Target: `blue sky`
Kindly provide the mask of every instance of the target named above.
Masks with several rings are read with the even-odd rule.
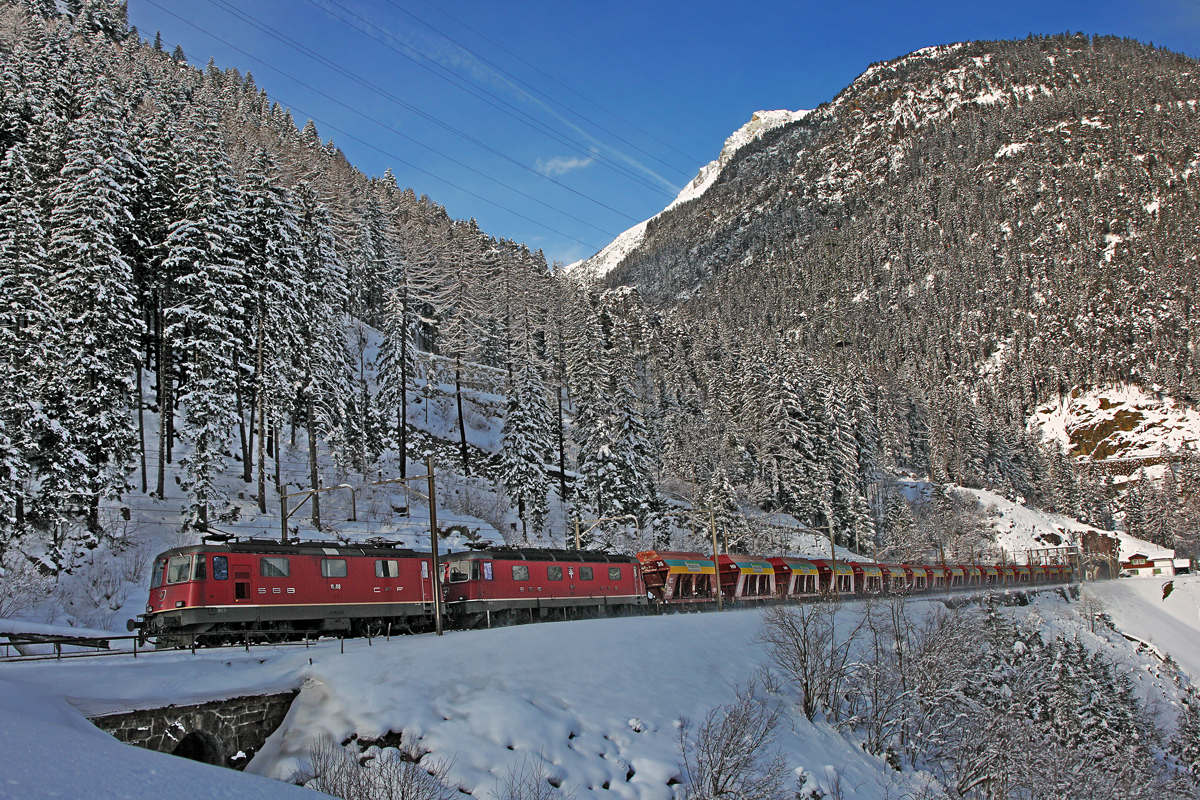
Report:
[[[921,47],[970,39],[1018,38],[1033,33],[1085,32],[1129,36],[1195,56],[1200,55],[1200,0],[1124,0],[1120,2],[752,2],[583,0],[129,0],[129,19],[146,39],[159,30],[168,49],[181,44],[191,64],[237,67],[303,121],[313,117],[324,140],[331,138],[362,171],[376,175],[391,167],[399,182],[442,203],[454,217],[473,217],[492,235],[522,241],[565,263],[590,255],[627,227],[660,211],[757,109],[810,109],[831,98],[873,62],[891,59]]]

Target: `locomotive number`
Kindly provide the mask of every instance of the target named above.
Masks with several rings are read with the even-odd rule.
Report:
[[[338,589],[342,588],[340,583],[336,584],[330,584],[330,588],[333,589]]]

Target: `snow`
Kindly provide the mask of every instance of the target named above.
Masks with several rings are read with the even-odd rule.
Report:
[[[1200,576],[1185,575],[1172,578],[1140,577],[1086,584],[1085,594],[1099,599],[1119,630],[1141,638],[1167,654],[1196,682],[1200,682]],[[1162,596],[1164,585],[1171,581],[1174,587],[1172,593],[1164,600]]]
[[[1006,145],[1000,148],[995,155],[996,159],[1014,155],[1023,151],[1029,146],[1029,142],[1024,142],[1020,143],[1014,143]]]
[[[650,222],[664,213],[701,196],[714,184],[721,172],[738,150],[773,129],[802,119],[811,114],[810,110],[789,111],[785,110],[757,111],[748,122],[728,137],[717,159],[702,167],[697,175],[661,213],[626,230],[599,252],[588,259],[568,265],[565,270],[582,280],[596,280],[611,272],[634,250],[640,245]]]
[[[1010,562],[1027,563],[1029,551],[1062,546],[1081,544],[1083,532],[1087,531],[1118,539],[1121,560],[1126,560],[1135,553],[1142,553],[1150,558],[1173,557],[1175,552],[1120,532],[1101,530],[1069,517],[1036,510],[1012,501],[988,490],[954,487],[954,490],[974,495],[990,516],[990,524],[997,534],[997,544],[1010,554]]]
[[[757,610],[561,622],[432,635],[346,641],[344,655],[335,641],[300,647],[176,651],[61,662],[6,664],[0,699],[34,698],[43,720],[29,733],[45,732],[52,723],[73,729],[83,759],[113,750],[125,755],[101,773],[116,790],[139,783],[115,777],[118,769],[144,775],[150,768],[137,759],[152,756],[92,734],[74,709],[93,715],[301,688],[300,694],[282,725],[248,766],[249,773],[286,780],[303,767],[308,750],[318,738],[377,738],[392,730],[417,738],[431,758],[449,764],[449,780],[477,796],[492,794],[511,771],[532,760],[546,765],[578,799],[674,800],[668,781],[679,774],[676,727],[681,717],[700,719],[713,706],[730,701],[766,657],[757,640],[761,622]],[[866,755],[852,738],[800,716],[782,730],[780,745],[794,765],[821,777],[830,765],[845,783],[864,786],[862,798],[883,797],[876,787],[897,777],[882,760]],[[6,773],[22,749],[0,748],[0,773]],[[61,780],[84,782],[84,775],[72,772]],[[221,772],[238,788],[243,776]],[[847,603],[847,620],[857,604]]]
[[[0,799],[39,800],[43,798],[85,797],[91,800],[138,800],[149,797],[260,800],[313,797],[311,792],[279,782],[125,745],[90,724],[60,696],[29,685],[0,680],[0,714],[5,722],[0,727]]]
[[[535,764],[560,781],[564,790],[580,800],[676,800],[670,781],[679,776],[678,727],[681,718],[700,719],[714,706],[730,701],[766,660],[758,610],[560,622],[369,641],[319,642],[311,646],[159,652],[72,661],[6,664],[0,694],[5,721],[0,735],[0,798],[82,795],[101,798],[194,795],[200,785],[205,797],[296,797],[297,788],[253,776],[288,780],[305,769],[308,750],[319,740],[373,739],[401,731],[446,768],[449,783],[479,798],[493,797],[509,775]],[[83,717],[281,691],[295,688],[301,691],[285,720],[242,774],[127,747],[90,726]],[[836,780],[862,800],[901,796],[919,787],[924,774],[898,771],[863,751],[854,733],[842,733],[820,720],[809,722],[792,709],[780,731],[779,746],[791,766],[830,788]],[[1162,604],[1160,580],[1136,579],[1087,585],[1086,592],[1101,598],[1121,631],[1152,641],[1194,676],[1200,668],[1200,579],[1176,579],[1176,594]],[[1004,610],[1051,635],[1060,631],[1117,661],[1143,697],[1162,700],[1163,725],[1170,725],[1180,694],[1168,671],[1114,631],[1089,632],[1080,605],[1045,592],[1028,607]],[[47,741],[72,753],[47,771],[43,758]],[[848,601],[839,612],[839,625],[849,625],[862,604]],[[913,600],[911,606],[918,615],[942,607],[937,600]]]

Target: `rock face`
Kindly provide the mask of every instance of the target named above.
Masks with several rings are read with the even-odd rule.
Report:
[[[270,695],[240,697],[187,706],[171,706],[92,718],[93,725],[109,732],[122,742],[219,766],[241,770],[284,720],[298,691]]]

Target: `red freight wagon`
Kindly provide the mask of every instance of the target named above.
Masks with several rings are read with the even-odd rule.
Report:
[[[925,591],[928,587],[928,582],[929,574],[926,568],[920,565],[902,564],[907,574],[906,587],[911,591]]]
[[[737,554],[724,554],[717,556],[720,573],[719,581],[725,601],[751,601],[773,598],[775,589],[775,569],[771,562],[763,558]]]
[[[901,565],[879,564],[884,577],[884,586],[886,591],[891,592],[898,593],[906,591],[908,579],[907,571]]]
[[[282,638],[295,631],[379,630],[390,621],[422,628],[433,621],[433,586],[430,555],[398,548],[307,545],[285,545],[262,540],[227,544],[206,544],[169,550],[156,558],[152,571],[150,597],[142,627],[148,635],[170,637],[172,630],[186,628],[189,639],[174,643],[189,644],[191,635],[206,635],[213,644],[240,630],[277,630]]]
[[[786,598],[813,595],[817,593],[818,568],[811,562],[805,559],[790,557],[776,557],[767,560],[774,566],[776,590],[779,596]]]
[[[715,598],[712,591],[715,567],[711,557],[697,552],[671,551],[643,551],[637,554],[646,588],[659,602],[671,604],[712,602]]]
[[[836,574],[837,578],[836,589],[838,593],[853,593],[855,590],[853,569],[847,561],[837,560],[836,565]],[[820,588],[821,593],[830,593],[831,577],[834,573],[829,561],[822,559],[814,559],[813,564],[817,566],[819,572]]]
[[[859,592],[874,594],[880,593],[883,589],[883,572],[880,565],[871,563],[850,562],[854,575],[854,579]]]
[[[497,615],[526,618],[569,615],[572,608],[586,613],[611,611],[619,613],[647,604],[646,592],[637,558],[591,551],[497,548],[489,550],[446,555],[445,588],[448,612],[471,626]]]

